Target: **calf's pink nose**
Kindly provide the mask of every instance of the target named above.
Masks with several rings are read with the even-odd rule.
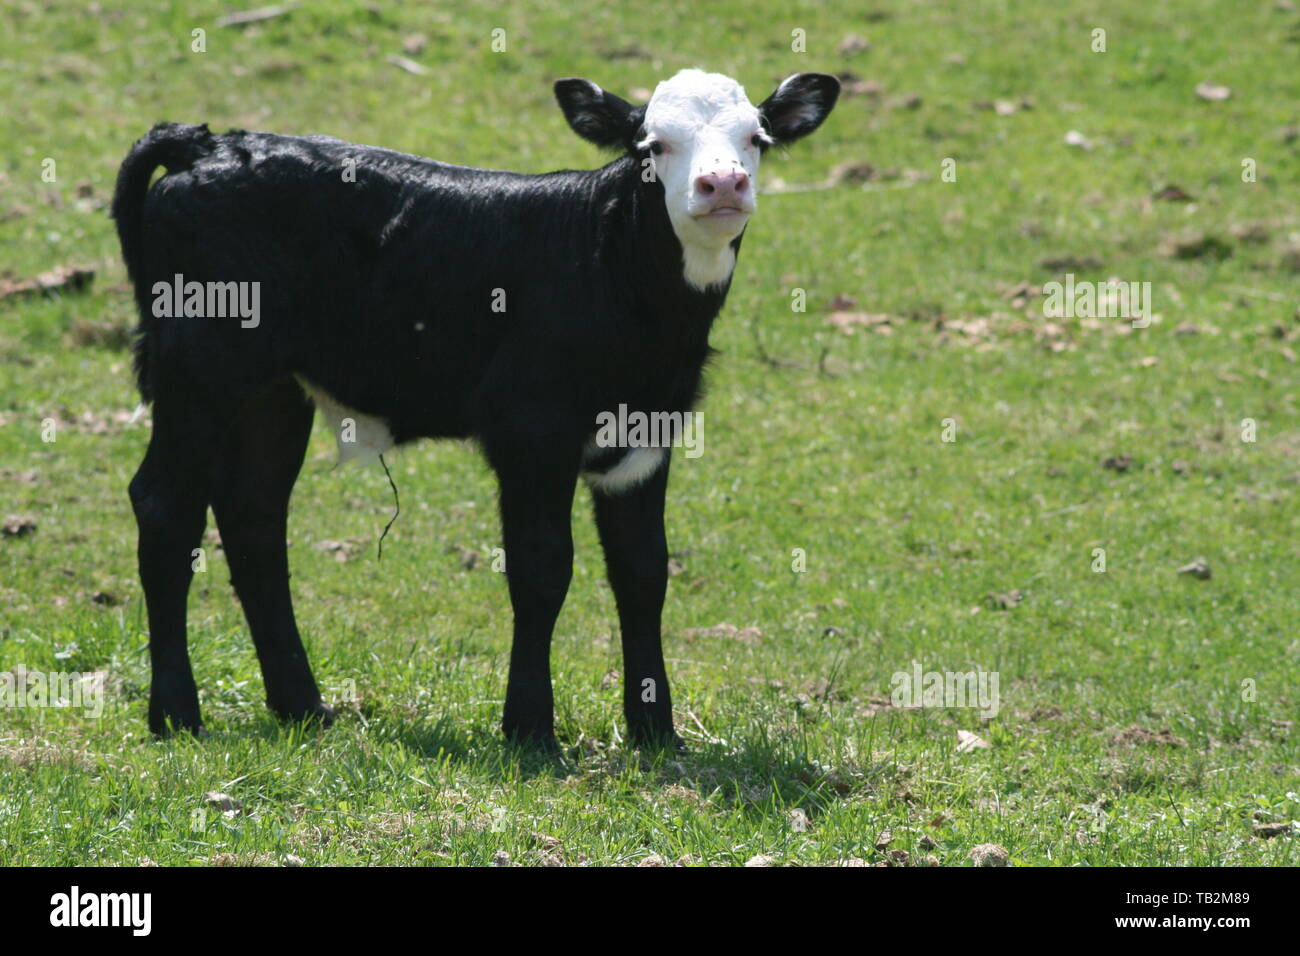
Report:
[[[698,194],[707,200],[711,209],[727,206],[739,206],[741,199],[749,189],[749,178],[745,172],[733,169],[717,171],[699,176],[695,182],[695,188]]]

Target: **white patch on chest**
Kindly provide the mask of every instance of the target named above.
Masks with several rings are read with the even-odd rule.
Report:
[[[393,447],[395,443],[388,425],[383,419],[353,410],[339,403],[333,396],[301,376],[294,375],[297,381],[322,414],[335,437],[339,451],[338,464],[356,461],[364,464],[374,462],[383,453]]]
[[[692,244],[683,244],[684,277],[687,283],[694,288],[703,291],[709,287],[725,283],[732,275],[736,262],[736,256],[733,248],[728,244],[719,250],[711,247]]]
[[[664,462],[665,449],[656,447],[638,447],[630,449],[614,467],[603,473],[583,472],[583,478],[592,489],[607,495],[621,494],[643,483],[658,471]],[[594,441],[588,445],[588,450],[597,450]]]

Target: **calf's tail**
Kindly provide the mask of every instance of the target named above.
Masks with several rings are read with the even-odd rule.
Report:
[[[195,162],[215,150],[215,140],[206,125],[159,123],[135,143],[122,165],[118,175],[111,213],[115,221],[124,261],[133,284],[140,316],[133,342],[135,375],[143,401],[148,402],[153,399],[148,362],[148,340],[153,320],[149,290],[141,259],[144,233],[143,209],[153,172],[162,165],[170,174],[189,169]]]

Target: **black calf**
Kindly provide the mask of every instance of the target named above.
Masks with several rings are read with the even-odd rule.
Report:
[[[129,490],[139,526],[139,564],[148,610],[153,677],[148,719],[153,732],[202,727],[186,641],[186,598],[209,504],[214,512],[262,668],[269,707],[282,718],[330,720],[306,658],[292,611],[285,543],[288,502],[306,450],[315,405],[331,419],[344,457],[363,456],[424,436],[477,439],[497,475],[514,634],[503,726],[509,737],[554,747],[549,641],[572,574],[571,501],[580,474],[591,484],[598,528],[620,617],[626,674],[625,712],[632,739],[642,744],[676,741],[659,635],[668,563],[663,520],[668,468],[666,449],[596,447],[596,416],[614,410],[688,412],[699,396],[710,325],[723,304],[748,214],[760,150],[811,133],[834,105],[838,84],[816,73],[793,77],[757,109],[725,78],[688,71],[661,85],[648,107],[635,108],[584,80],[560,81],[555,90],[571,126],[584,137],[623,152],[603,169],[528,175],[464,168],[321,136],[294,137],[238,131],[216,136],[202,126],[159,125],[134,146],[119,175],[113,211],[141,314],[136,343],[137,378],[143,398],[155,404],[153,438]],[[159,164],[168,174],[148,187]]]

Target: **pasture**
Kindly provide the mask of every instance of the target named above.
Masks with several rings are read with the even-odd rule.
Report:
[[[0,297],[0,673],[102,673],[103,714],[73,708],[0,706],[0,865],[833,864],[970,865],[973,847],[997,843],[1013,865],[1295,865],[1300,862],[1300,388],[1299,11],[1288,2],[993,3],[757,1],[627,8],[605,3],[308,3],[260,23],[218,27],[227,3],[13,0],[0,14],[0,288],[68,264],[95,270],[89,288]],[[819,133],[762,163],[759,201],[714,338],[701,457],[674,456],[668,523],[673,562],[663,630],[683,755],[637,753],[623,743],[618,626],[584,490],[574,499],[575,569],[552,651],[561,760],[509,748],[498,732],[511,630],[492,475],[470,445],[423,443],[387,456],[402,506],[377,560],[377,542],[395,507],[382,468],[334,467],[335,444],[319,417],[289,518],[295,608],[318,680],[341,718],[329,731],[281,727],[266,711],[255,655],[213,531],[190,597],[190,643],[209,736],[154,741],[146,729],[147,633],[126,487],[147,445],[149,415],[137,421],[128,340],[135,312],[107,205],[125,151],[157,120],[338,136],[463,164],[530,172],[597,166],[609,158],[571,133],[550,92],[556,77],[582,75],[637,103],[676,70],[694,65],[735,76],[756,100],[801,69],[841,74],[846,92]],[[1149,283],[1152,319],[1044,316],[1043,284],[1074,279]],[[912,671],[997,674],[998,708],[898,706],[893,675]]]

